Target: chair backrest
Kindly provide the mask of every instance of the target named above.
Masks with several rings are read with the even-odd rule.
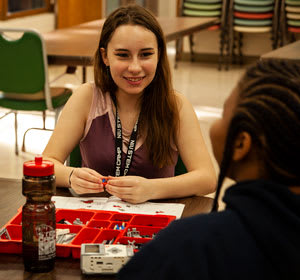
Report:
[[[225,2],[228,0],[177,0],[178,2],[178,10],[177,12],[178,16],[197,17],[217,17],[222,18]],[[220,23],[216,25],[208,28],[210,30],[214,30],[220,27]]]
[[[284,44],[293,42],[297,39],[295,35],[296,33],[300,34],[300,1],[284,0],[282,0],[281,5],[281,27],[280,25],[281,31],[281,44],[280,46],[284,45]]]
[[[44,42],[42,36],[35,30],[29,29],[0,28],[0,90],[7,94],[11,93],[16,94],[34,94],[39,92],[43,92],[45,96],[47,107],[49,110],[53,109],[50,93],[48,79],[48,66]],[[21,34],[22,36],[17,38],[13,34]]]
[[[249,32],[253,32],[257,33],[266,32],[266,30],[271,31],[275,35],[277,35],[278,16],[280,7],[279,2],[282,0],[263,0],[259,1],[241,0],[231,0],[229,9],[232,17],[233,17],[233,24],[237,29],[241,29]]]
[[[77,145],[73,150],[70,155],[69,158],[69,163],[68,161],[69,166],[77,167],[81,167],[82,159],[81,157],[79,145]],[[182,174],[187,173],[187,170],[180,156],[178,156],[178,160],[176,165],[175,168],[175,176],[181,175]]]
[[[222,0],[182,0],[181,15],[182,16],[187,16],[206,17],[220,17],[222,9]]]

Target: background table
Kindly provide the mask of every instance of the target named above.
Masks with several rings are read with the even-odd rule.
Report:
[[[85,23],[68,28],[59,29],[43,34],[45,41],[49,64],[60,65],[66,65],[69,67],[83,66],[83,83],[86,82],[86,66],[93,65],[93,58],[98,46],[101,30],[105,20],[101,19]],[[163,30],[167,42],[179,39],[183,37],[208,28],[219,23],[221,19],[213,17],[202,18],[190,17],[183,17],[161,18],[159,16],[158,20]]]
[[[40,279],[44,280],[53,279],[59,280],[62,279],[66,280],[89,279],[114,279],[114,276],[86,276],[81,274],[80,266],[80,262],[78,259],[66,258],[57,258],[54,271],[47,273],[37,273],[35,274],[24,271],[22,256],[20,255],[4,254],[0,254],[0,279],[18,280],[21,279]],[[0,178],[0,207],[1,211],[0,222],[0,229],[11,218],[17,213],[17,209],[25,203],[25,199],[22,195],[22,185],[21,180],[7,179]],[[182,217],[186,217],[201,213],[205,213],[210,212],[212,205],[213,199],[206,197],[189,197],[187,198],[161,200],[161,202],[184,203],[185,206]],[[69,190],[65,188],[57,188],[57,192],[56,195],[71,196]]]
[[[99,43],[100,35],[104,20],[102,19],[85,23],[68,28],[59,29],[43,34],[45,40],[47,53],[49,60],[49,64],[65,65],[76,66],[81,65],[86,66],[92,64],[94,55]],[[219,19],[212,17],[203,18],[187,17],[173,17],[171,18],[157,18],[165,35],[166,41],[169,42],[197,32],[219,23]]]
[[[261,56],[261,59],[283,59],[292,60],[300,63],[300,40],[282,47],[267,53]]]

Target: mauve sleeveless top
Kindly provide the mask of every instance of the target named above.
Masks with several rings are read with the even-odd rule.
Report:
[[[82,159],[82,167],[87,167],[95,170],[105,176],[115,176],[115,116],[113,110],[113,103],[109,93],[103,93],[93,84],[93,98],[88,118],[86,123],[84,135],[80,142],[80,148]],[[172,157],[175,164],[161,168],[155,167],[149,159],[147,150],[143,142],[143,137],[138,137],[131,166],[127,175],[132,175],[141,176],[147,178],[161,178],[174,176],[175,165],[178,158],[178,153],[174,146]],[[122,128],[123,143],[122,160],[122,173],[126,156],[129,139],[132,132]]]

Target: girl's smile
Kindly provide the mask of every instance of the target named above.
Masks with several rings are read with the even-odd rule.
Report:
[[[154,33],[139,25],[121,25],[114,32],[111,39],[108,44],[106,49],[101,49],[102,57],[105,64],[109,67],[111,76],[118,87],[117,93],[134,94],[134,95],[143,93],[144,89],[151,83],[155,75],[158,61],[158,50],[157,41]],[[130,36],[130,40],[128,40],[128,36]]]

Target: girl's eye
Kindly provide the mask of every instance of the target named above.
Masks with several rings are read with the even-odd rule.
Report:
[[[145,52],[140,55],[143,57],[148,57],[154,54],[153,52]]]
[[[128,54],[124,53],[116,53],[115,55],[123,58],[128,57]]]

